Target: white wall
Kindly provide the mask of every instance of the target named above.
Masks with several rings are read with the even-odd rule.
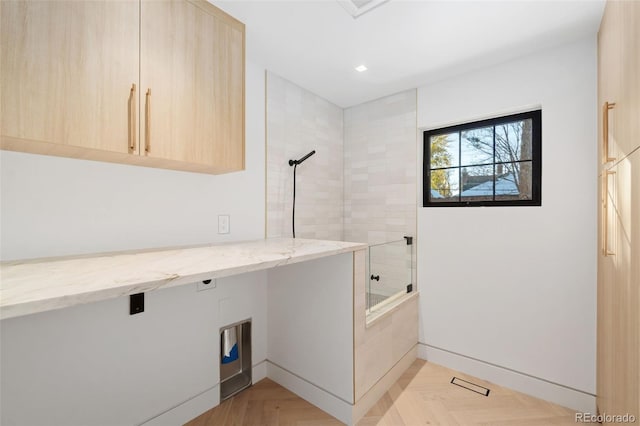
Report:
[[[266,306],[267,272],[261,271],[217,280],[216,289],[197,292],[195,284],[146,293],[145,312],[132,316],[128,315],[129,299],[125,297],[0,321],[2,337],[1,354],[1,421],[3,425],[59,426],[82,425],[129,425],[140,424],[205,393],[207,397],[199,411],[189,413],[180,421],[185,422],[217,404],[219,399],[219,327],[252,317],[252,362],[255,367],[266,360]],[[262,378],[254,372],[254,381]]]
[[[449,208],[418,208],[418,271],[421,295],[421,343],[506,368],[591,394],[595,393],[596,261],[596,152],[596,39],[591,38],[422,87],[418,91],[418,126],[423,130],[495,116],[542,106],[542,207]],[[423,145],[419,136],[419,153]]]
[[[247,61],[246,76],[246,170],[219,176],[38,155],[0,151],[1,259],[5,260],[109,251],[264,238],[264,69]],[[217,218],[219,214],[230,214],[231,233],[222,235],[217,234]]]
[[[268,302],[267,355],[270,364],[289,373],[289,379],[280,380],[281,384],[295,391],[293,377],[301,378],[315,389],[311,395],[299,394],[344,422],[349,420],[340,415],[345,408],[350,409],[354,402],[354,347],[353,328],[345,325],[353,325],[353,279],[354,273],[353,252],[338,255],[268,270],[267,298]],[[307,398],[315,393],[326,394],[317,398]],[[328,400],[334,401],[328,404],[321,403]],[[277,375],[273,378],[277,381],[281,378]]]
[[[296,173],[296,237],[342,240],[343,231],[343,112],[341,108],[318,96],[272,73],[267,73],[267,80],[267,237],[290,237],[292,233],[292,208],[293,168],[287,163],[291,159],[298,159],[315,149],[315,154],[298,167]]]

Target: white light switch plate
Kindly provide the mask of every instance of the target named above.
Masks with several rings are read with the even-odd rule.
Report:
[[[230,216],[228,215],[219,215],[218,218],[218,234],[228,234],[230,231]]]

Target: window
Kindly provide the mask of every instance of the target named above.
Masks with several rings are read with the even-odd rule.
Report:
[[[424,132],[424,170],[423,203],[425,207],[448,206],[541,206],[541,109],[492,119],[458,125]]]

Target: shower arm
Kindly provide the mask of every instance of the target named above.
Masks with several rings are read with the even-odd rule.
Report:
[[[289,160],[289,165],[292,166],[296,166],[302,163],[311,156],[315,154],[316,152],[317,151],[313,150],[301,158],[297,160]]]

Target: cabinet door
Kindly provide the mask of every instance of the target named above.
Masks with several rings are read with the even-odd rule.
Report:
[[[640,303],[640,149],[639,149],[629,156],[631,172],[631,197],[630,221],[632,229],[630,229],[631,243],[630,257],[631,261],[630,282],[632,289],[631,304],[632,320],[630,333],[632,334],[634,353],[633,351],[630,363],[632,368],[628,375],[636,378],[629,397],[632,404],[630,410],[635,413],[636,419],[640,419]]]
[[[616,247],[615,260],[616,265],[614,287],[616,294],[615,305],[617,309],[613,326],[616,367],[614,373],[615,394],[617,403],[617,412],[628,413],[640,418],[640,352],[640,281],[637,273],[640,260],[640,245],[638,241],[640,222],[640,150],[637,150],[620,162],[616,167],[615,182]]]
[[[145,156],[194,164],[199,171],[222,172],[242,169],[244,165],[244,25],[225,14],[207,2],[182,0],[160,1],[142,0],[141,12],[141,100],[144,113],[142,134]]]
[[[620,31],[622,35],[622,55],[621,78],[620,82],[621,88],[619,96],[620,108],[618,112],[620,125],[619,133],[621,157],[627,155],[640,145],[640,1],[621,1],[619,6],[623,17]]]
[[[615,1],[606,2],[605,11],[598,35],[598,82],[600,129],[598,137],[601,148],[599,152],[601,163],[607,162],[607,158],[614,159],[619,157],[620,153],[617,128],[619,117],[620,84],[622,75],[622,34],[620,30],[622,23],[622,11],[621,2]],[[603,108],[605,102],[617,104],[618,108],[614,107],[608,110]],[[608,129],[601,124],[608,119]]]
[[[3,148],[7,142],[14,145],[9,149],[42,152],[26,146],[35,143],[47,143],[107,151],[127,153],[133,137],[132,85],[137,82],[139,70],[139,4],[134,1],[13,1],[1,0],[1,94]]]
[[[598,357],[598,385],[599,407],[602,412],[629,413],[639,417],[640,390],[637,378],[640,373],[640,286],[638,270],[640,261],[640,245],[638,241],[640,222],[640,149],[621,161],[609,171],[608,180],[605,184],[607,189],[608,204],[604,214],[604,220],[607,256],[600,258],[599,266]]]
[[[616,259],[614,254],[615,228],[613,219],[615,215],[614,203],[615,193],[612,180],[616,175],[607,173],[604,169],[599,180],[599,194],[601,194],[599,213],[598,252],[597,319],[597,404],[600,412],[612,412],[613,403],[615,355],[614,350],[614,323],[618,310],[614,303],[615,291],[615,263]]]

